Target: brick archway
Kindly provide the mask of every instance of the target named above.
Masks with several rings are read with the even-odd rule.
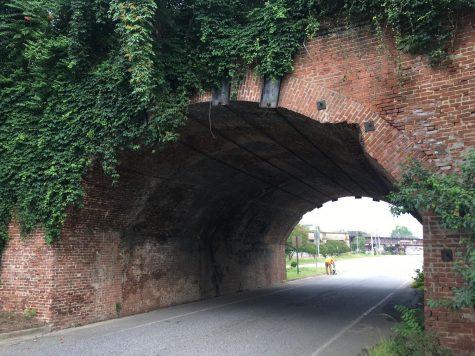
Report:
[[[429,159],[422,150],[415,149],[416,145],[411,138],[403,131],[398,129],[371,108],[356,101],[338,92],[311,81],[306,81],[296,74],[283,78],[278,104],[278,108],[286,109],[322,123],[342,123],[355,124],[359,126],[361,135],[361,142],[367,154],[371,157],[395,180],[399,178],[402,166],[411,157],[423,162]],[[237,90],[236,101],[244,101],[260,103],[264,80],[249,71],[243,82]],[[194,98],[191,102],[210,102],[211,94],[207,93]],[[326,110],[317,110],[317,101],[325,100]],[[371,122],[374,126],[374,131],[365,131],[364,126],[365,122]]]
[[[114,187],[98,166],[93,167],[86,181],[86,194],[83,208],[71,212],[60,239],[51,246],[44,246],[41,232],[34,236],[34,241],[21,241],[13,224],[10,233],[12,237],[3,260],[1,298],[2,308],[21,309],[34,306],[42,317],[60,327],[114,317],[118,303],[124,315],[236,291],[269,286],[285,281],[284,243],[289,233],[304,213],[330,200],[350,195],[383,199],[391,188],[392,179],[378,163],[366,153],[361,143],[361,130],[355,122],[322,123],[290,109],[281,107],[276,110],[261,109],[256,102],[237,100],[226,106],[214,107],[210,116],[208,101],[191,104],[188,111],[189,119],[178,141],[157,154],[148,149],[138,152],[124,152],[121,156],[119,183]],[[46,270],[31,270],[33,261],[40,253]],[[35,274],[38,296],[31,288],[30,273]],[[21,249],[25,254],[19,255],[13,252]]]
[[[431,69],[421,57],[400,56],[389,44],[388,53],[378,53],[379,38],[366,28],[338,32],[319,37],[306,45],[306,52],[297,55],[294,73],[283,80],[278,110],[258,109],[263,80],[248,73],[229,108],[209,108],[209,94],[196,98],[189,111],[193,117],[180,142],[157,155],[148,150],[121,154],[120,183],[114,187],[98,166],[93,167],[85,182],[87,192],[83,210],[72,211],[59,241],[50,246],[45,245],[41,231],[22,241],[15,223],[10,228],[11,239],[5,251],[0,272],[0,310],[22,310],[27,307],[35,307],[42,318],[61,328],[115,317],[119,309],[126,315],[223,293],[269,285],[284,280],[282,240],[304,212],[328,200],[341,197],[347,184],[351,194],[382,198],[400,174],[400,165],[409,155],[451,170],[466,149],[475,145],[473,111],[473,64],[475,39],[473,26],[468,22],[455,41],[452,65],[444,70]],[[441,249],[460,250],[457,233],[444,231],[433,216],[425,215],[423,224],[426,280],[426,299],[448,296],[459,281],[452,262],[441,262]],[[440,335],[444,344],[456,350],[474,349],[475,322],[473,309],[454,313],[442,309],[426,308],[426,325]],[[318,100],[326,100],[326,109],[318,111],[315,105]],[[375,131],[365,132],[364,122],[374,122]],[[252,270],[265,270],[257,277]],[[301,198],[306,194],[312,197],[310,201]],[[299,175],[290,167],[295,167],[303,173]],[[249,236],[258,236],[257,243]],[[399,69],[403,78],[398,82]]]
[[[317,83],[302,79],[302,73],[290,76],[283,80],[277,109],[287,109],[322,123],[343,123],[356,124],[360,129],[361,143],[365,151],[374,161],[375,165],[383,168],[391,180],[398,181],[402,172],[402,166],[411,157],[423,162],[437,163],[439,159],[432,156],[428,156],[411,134],[395,126],[391,120],[386,120],[370,108],[353,100],[338,92],[324,87]],[[452,262],[443,262],[440,257],[442,250],[462,251],[459,232],[445,231],[437,217],[430,213],[424,213],[421,219],[424,230],[424,270],[426,275],[425,286],[425,301],[451,297],[453,288],[461,285],[463,281],[455,270]],[[473,309],[467,308],[457,311],[448,311],[445,307],[431,308],[426,303],[425,310],[426,327],[437,334],[443,345],[464,355],[475,348],[475,314]],[[237,99],[256,103],[260,101],[264,81],[249,72],[238,91]],[[374,131],[366,132],[363,125],[370,120],[374,123]],[[325,99],[326,110],[318,110],[316,103]],[[199,102],[209,102],[210,98],[209,94],[195,99]]]

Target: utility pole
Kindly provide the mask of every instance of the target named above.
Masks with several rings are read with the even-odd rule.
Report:
[[[316,262],[316,268],[318,268],[318,259],[320,256],[320,233],[319,226],[316,226],[314,235],[314,239],[316,244],[317,257]]]
[[[297,274],[299,274],[299,238],[301,237],[297,236],[296,237],[296,247],[297,263]]]
[[[380,236],[379,235],[381,234],[378,234],[378,241],[377,239],[378,243],[378,253],[381,254],[381,249],[380,240]]]
[[[357,231],[356,238],[356,252],[359,253],[359,231]]]
[[[317,250],[317,257],[320,257],[320,233],[319,226],[316,226],[315,232],[314,236]]]
[[[372,255],[376,254],[374,252],[374,244],[373,239],[373,235],[371,232],[370,236],[371,240],[371,247]]]

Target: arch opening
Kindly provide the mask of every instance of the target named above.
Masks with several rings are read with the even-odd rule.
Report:
[[[410,214],[403,214],[395,217],[391,211],[391,204],[384,201],[375,201],[370,198],[364,197],[357,199],[353,197],[344,197],[336,201],[331,201],[326,203],[321,207],[308,212],[300,220],[298,230],[300,234],[308,232],[308,237],[305,242],[305,246],[301,247],[301,255],[315,260],[318,254],[322,257],[328,254],[335,254],[333,247],[329,253],[324,247],[321,252],[314,247],[323,245],[328,241],[338,241],[339,244],[343,244],[340,254],[344,254],[344,257],[350,257],[354,254],[373,255],[423,255],[422,239],[423,235],[423,224]],[[294,243],[289,235],[287,244]],[[295,250],[290,250],[287,257],[291,257],[289,253],[295,254]]]

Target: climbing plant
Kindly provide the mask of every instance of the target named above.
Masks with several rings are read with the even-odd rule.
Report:
[[[125,149],[138,150],[144,146],[160,146],[175,139],[179,128],[185,120],[186,104],[190,94],[209,88],[224,77],[237,78],[248,68],[253,67],[260,76],[280,77],[293,70],[293,58],[306,39],[317,35],[322,26],[367,21],[387,24],[395,32],[398,47],[405,52],[428,54],[432,58],[442,58],[454,33],[456,14],[474,10],[473,0],[275,0],[264,1],[236,0],[1,0],[0,5],[0,240],[7,238],[6,228],[13,217],[19,222],[23,233],[27,233],[39,226],[44,228],[46,240],[50,242],[59,235],[69,207],[81,204],[83,193],[82,182],[92,164],[101,165],[106,173],[117,181],[118,152]]]
[[[410,162],[405,168],[405,172],[395,191],[389,195],[390,201],[395,205],[392,209],[395,214],[418,211],[432,211],[440,218],[442,223],[447,229],[459,231],[462,237],[461,243],[464,248],[464,253],[459,255],[456,268],[465,281],[461,287],[454,289],[454,296],[453,300],[437,301],[432,301],[432,305],[443,305],[455,308],[470,307],[475,308],[475,148],[468,153],[459,173],[451,173],[445,174],[428,169],[416,161]]]

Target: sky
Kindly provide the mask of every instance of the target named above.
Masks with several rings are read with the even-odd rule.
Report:
[[[358,230],[383,236],[390,236],[392,229],[398,225],[407,226],[414,236],[422,237],[422,225],[413,217],[409,214],[405,214],[398,217],[393,216],[390,211],[390,204],[381,201],[377,203],[370,198],[355,199],[354,197],[344,197],[335,202],[327,202],[321,208],[308,212],[302,217],[301,224],[307,224],[318,225],[321,231],[339,231]]]

